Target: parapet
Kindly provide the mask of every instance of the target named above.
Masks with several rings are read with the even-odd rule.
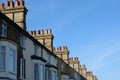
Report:
[[[50,29],[46,29],[48,30],[42,30],[34,31],[30,31],[30,34],[33,36],[46,35],[52,35],[52,30]]]
[[[53,49],[55,53],[56,52],[68,51],[68,50],[67,46],[61,46]]]
[[[13,0],[10,0],[12,1],[7,0],[7,4],[5,5],[4,3],[0,3],[0,9],[8,8],[12,8],[20,6],[24,6],[24,0],[19,0],[21,1],[17,0],[16,1],[15,3]]]

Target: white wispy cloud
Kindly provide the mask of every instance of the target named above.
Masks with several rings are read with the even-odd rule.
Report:
[[[107,47],[106,46],[106,50],[101,52],[101,54],[95,58],[95,60],[92,65],[93,70],[92,68],[92,70],[96,71],[96,72],[100,70],[98,69],[103,69],[109,66],[110,65],[112,65],[117,62],[120,61],[120,57],[116,58],[115,54],[119,54],[120,50],[120,42],[117,42],[113,44]]]

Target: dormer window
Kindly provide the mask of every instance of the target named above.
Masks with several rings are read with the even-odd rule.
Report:
[[[64,67],[63,62],[61,66],[62,66],[62,72],[64,72]]]
[[[23,46],[23,37],[24,36],[20,35],[20,46]]]
[[[51,56],[48,52],[47,57],[47,62],[50,63],[50,58]]]
[[[37,55],[38,47],[35,43],[34,46],[34,54]]]
[[[1,36],[3,37],[7,37],[7,27],[6,23],[2,22],[2,29]]]

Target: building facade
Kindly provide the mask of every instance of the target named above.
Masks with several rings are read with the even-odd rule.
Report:
[[[87,72],[86,66],[81,66],[78,57],[73,58],[69,58],[69,51],[67,46],[64,46],[56,48],[53,47],[53,39],[54,37],[52,33],[52,30],[45,30],[31,31],[29,34],[26,30],[26,15],[28,10],[26,8],[24,4],[24,0],[16,0],[15,2],[11,0],[12,1],[7,1],[7,2],[6,6],[4,3],[0,3],[0,80],[97,80],[97,77],[92,74],[94,73],[90,72]]]

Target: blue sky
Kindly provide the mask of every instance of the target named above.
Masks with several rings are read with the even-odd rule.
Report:
[[[81,64],[86,64],[88,71],[93,71],[94,75],[96,75],[97,76],[99,80],[116,80],[120,79],[120,51],[120,0],[25,0],[26,6],[29,10],[27,16],[27,27],[28,31],[35,30],[48,29],[52,29],[54,36],[54,46],[57,47],[66,45],[69,47],[70,55],[71,56],[76,57],[74,56],[78,56]],[[0,0],[0,2],[5,2],[5,0]]]

